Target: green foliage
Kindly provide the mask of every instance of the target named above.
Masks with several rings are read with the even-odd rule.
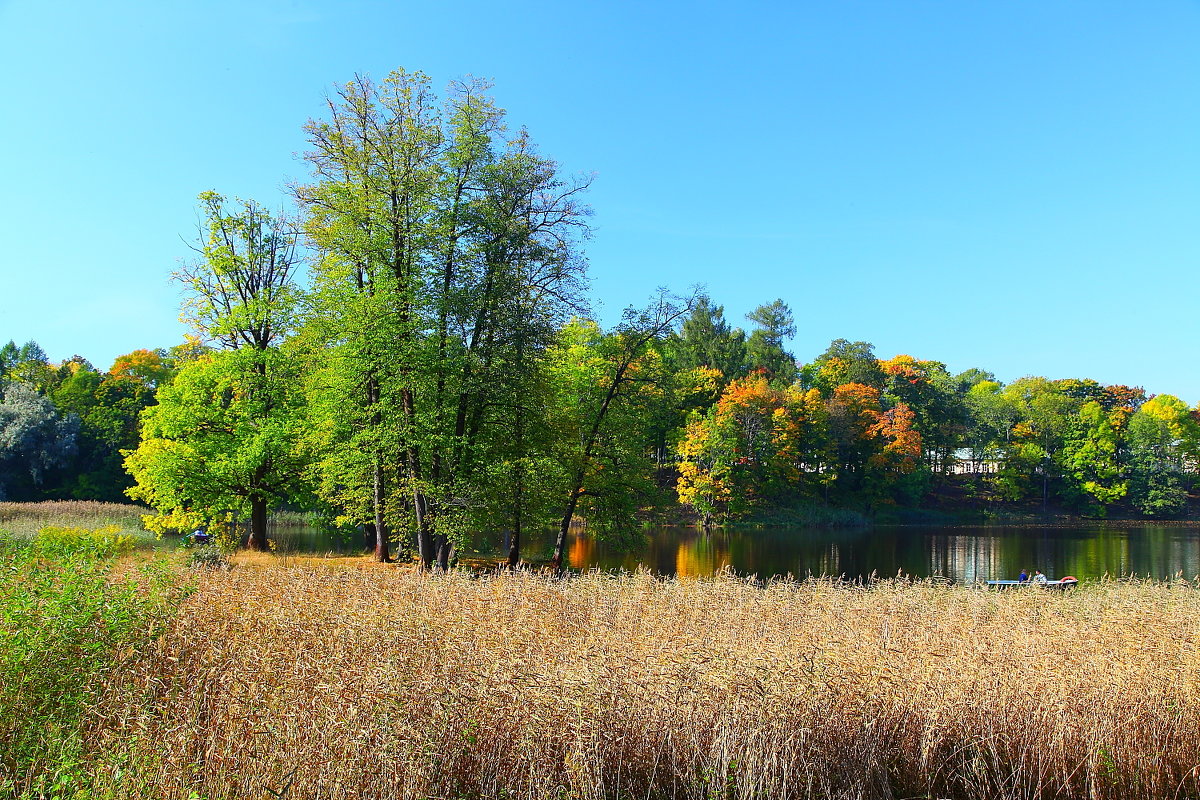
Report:
[[[114,577],[112,555],[122,550],[121,537],[109,531],[47,529],[32,542],[0,536],[0,683],[0,790],[24,797],[66,797],[83,777],[78,770],[88,751],[87,725],[102,692],[120,679],[120,671],[138,651],[158,636],[189,589],[178,584],[164,561],[148,561],[133,577]]]
[[[79,418],[73,414],[59,415],[52,402],[24,383],[13,383],[6,387],[0,400],[0,500],[32,499],[38,489],[52,470],[64,466],[77,450]]]
[[[188,565],[194,568],[213,569],[228,569],[230,565],[225,551],[215,542],[192,549],[188,556]]]
[[[1200,418],[1179,399],[1088,379],[1025,377],[1005,386],[978,368],[952,376],[941,362],[901,355],[881,362],[869,342],[838,339],[801,370],[784,344],[797,333],[793,311],[781,297],[752,311],[750,335],[726,322],[723,308],[704,295],[681,305],[665,294],[609,331],[568,319],[586,316],[580,243],[588,237],[587,179],[566,179],[523,130],[510,131],[484,80],[457,81],[439,98],[426,74],[399,69],[378,83],[360,75],[333,93],[323,117],[305,125],[311,180],[294,191],[302,216],[295,220],[211,191],[200,194],[196,259],[174,274],[185,290],[183,314],[195,329],[179,347],[126,353],[102,373],[79,355],[55,365],[35,342],[0,346],[0,497],[117,499],[125,491],[159,510],[151,526],[186,530],[233,516],[251,518],[252,546],[265,547],[265,513],[283,505],[324,508],[333,524],[374,531],[381,560],[398,541],[415,545],[424,566],[447,562],[452,547],[477,528],[513,533],[584,514],[596,529],[631,524],[635,512],[676,483],[684,502],[708,519],[819,497],[827,503],[866,507],[916,504],[959,469],[985,475],[980,496],[1018,502],[1050,499],[1094,516],[1126,503],[1148,516],[1182,515],[1200,456]],[[298,248],[302,232],[312,249],[307,292],[294,279],[310,253]],[[746,392],[744,381],[762,381],[761,391]]]
[[[652,471],[650,427],[664,397],[666,367],[653,335],[640,336],[633,326],[605,333],[596,322],[576,320],[563,329],[558,345],[548,352],[550,383],[554,388],[552,420],[557,440],[553,451],[560,480],[554,491],[561,522],[564,498],[579,489],[577,512],[600,532],[632,526],[638,508],[651,502],[656,493]]]
[[[42,558],[60,558],[78,555],[100,559],[127,553],[134,549],[136,541],[131,535],[120,532],[121,528],[115,524],[95,529],[79,527],[70,527],[48,526],[41,529],[33,540],[32,549],[33,554]]]
[[[885,383],[885,377],[874,354],[873,345],[862,341],[850,342],[844,338],[832,341],[827,350],[803,368],[801,375],[804,385],[816,388],[826,397],[831,397],[838,386],[854,383],[882,390]]]
[[[540,387],[543,356],[564,319],[583,304],[577,296],[584,266],[574,247],[587,232],[587,209],[576,200],[587,182],[563,179],[554,162],[538,154],[525,131],[510,135],[484,81],[455,83],[440,102],[425,75],[396,70],[379,85],[362,76],[342,87],[329,105],[329,118],[308,123],[313,183],[298,189],[306,230],[317,249],[311,310],[302,338],[310,366],[309,445],[321,499],[342,509],[348,521],[376,526],[378,558],[388,558],[389,528],[414,533],[423,564],[446,563],[450,547],[473,516],[520,519],[525,500],[479,511],[481,504],[497,502],[507,493],[480,482],[487,475],[512,475],[516,480],[545,453],[539,444],[547,414]]]
[[[226,198],[212,190],[198,196],[202,218],[199,241],[193,249],[201,256],[199,261],[180,270],[174,276],[185,288],[184,318],[198,331],[230,350],[246,347],[261,351],[278,345],[293,325],[292,314],[297,304],[298,294],[292,274],[298,262],[296,225],[284,218],[277,219],[252,200],[236,200],[237,209],[228,210]]]
[[[1066,468],[1068,496],[1073,498],[1090,516],[1105,516],[1107,506],[1126,496],[1129,484],[1123,479],[1124,469],[1117,457],[1121,434],[1127,415],[1120,411],[1106,412],[1098,401],[1090,400],[1080,408],[1073,432],[1064,449],[1063,462]]]
[[[1,361],[12,366],[7,372],[0,368],[0,492],[16,500],[62,499],[67,498],[119,501],[129,484],[121,466],[120,449],[136,446],[138,439],[138,417],[142,409],[153,402],[154,385],[170,379],[171,370],[161,354],[142,350],[118,358],[109,374],[100,372],[83,357],[75,356],[55,366],[33,342],[19,349],[10,342]],[[5,466],[6,450],[9,459],[18,463]]]
[[[1182,516],[1187,511],[1187,465],[1193,462],[1198,440],[1196,419],[1183,402],[1169,395],[1160,395],[1143,404],[1129,420],[1126,436],[1126,444],[1129,469],[1129,493],[1131,502],[1142,514],[1153,518],[1168,518]]]
[[[729,381],[744,376],[747,368],[745,334],[740,328],[732,328],[725,319],[723,306],[713,306],[709,297],[701,295],[697,299],[690,316],[683,321],[679,332],[667,341],[667,357],[674,370],[682,372],[700,367],[705,367],[716,370],[722,375],[721,388]]]
[[[746,317],[758,326],[752,331],[746,344],[746,350],[749,368],[764,370],[771,380],[779,386],[789,386],[799,375],[794,356],[784,348],[784,341],[794,336],[796,332],[792,311],[780,298],[771,303],[759,306]]]
[[[245,349],[210,354],[185,365],[171,385],[158,390],[158,404],[145,411],[143,439],[137,449],[127,453],[126,466],[137,482],[128,494],[151,505],[165,516],[154,525],[189,531],[201,525],[223,521],[230,510],[245,518],[257,497],[270,505],[279,505],[300,486],[303,465],[296,447],[302,424],[294,409],[300,400],[292,367],[279,352]]]

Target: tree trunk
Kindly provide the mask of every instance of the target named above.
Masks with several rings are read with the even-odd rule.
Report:
[[[267,502],[265,498],[258,496],[251,496],[251,505],[250,532],[247,545],[250,550],[259,551],[268,551],[267,530]]]
[[[551,564],[556,571],[562,571],[566,537],[569,531],[571,522],[577,507],[579,498],[582,494],[583,476],[581,473],[569,498],[565,513],[560,525]]]
[[[436,554],[428,522],[427,497],[418,489],[414,488],[413,493],[414,512],[417,524],[417,535],[418,553],[422,570],[426,571],[431,568]]]
[[[510,569],[514,569],[519,565],[523,517],[523,510],[525,494],[524,489],[524,465],[523,458],[525,454],[524,443],[524,406],[518,401],[516,408],[515,425],[515,452],[517,456],[513,482],[513,528],[507,556],[507,564]]]
[[[507,565],[510,569],[514,569],[519,565],[522,530],[523,487],[519,470],[515,488],[517,501],[514,511],[512,534],[509,543],[507,558]]]
[[[447,536],[440,534],[434,537],[437,568],[443,572],[448,571],[451,554],[452,546]]]
[[[384,563],[389,562],[390,558],[386,524],[384,520],[384,482],[381,464],[377,458],[373,470],[373,497],[375,537],[374,546],[374,560]]]
[[[581,461],[571,488],[565,513],[561,523],[551,564],[556,571],[561,571],[566,537],[583,491],[587,473],[587,466],[590,461],[600,428],[623,380],[626,372],[633,360],[632,356],[627,355],[616,371],[612,382],[608,388],[586,439]]]

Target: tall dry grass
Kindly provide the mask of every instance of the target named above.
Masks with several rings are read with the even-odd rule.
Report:
[[[30,537],[45,526],[96,528],[116,524],[121,530],[131,533],[144,531],[141,516],[152,512],[148,509],[139,505],[91,501],[67,501],[19,502],[0,502],[0,528],[21,536]]]
[[[96,765],[97,780],[131,797],[152,785],[161,797],[424,798],[1172,798],[1200,796],[1200,592],[1189,584],[1105,583],[1065,593],[1032,590],[998,593],[920,583],[884,582],[865,589],[826,581],[755,583],[734,578],[663,580],[644,574],[554,580],[527,574],[418,576],[393,569],[334,570],[266,565],[208,574],[156,651],[139,663],[137,690],[109,698],[107,721],[96,730],[97,751],[118,752],[131,741],[141,743],[119,772]]]

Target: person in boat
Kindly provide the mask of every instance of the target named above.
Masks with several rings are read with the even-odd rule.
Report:
[[[1018,582],[1023,583],[1028,582],[1029,578],[1028,572],[1024,569],[1022,569],[1018,577]]]
[[[1032,581],[1038,584],[1044,584],[1048,583],[1048,578],[1039,570],[1035,569],[1034,574]]]

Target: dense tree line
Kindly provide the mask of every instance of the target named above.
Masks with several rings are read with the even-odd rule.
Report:
[[[678,498],[706,518],[739,517],[762,505],[819,502],[870,509],[885,505],[918,506],[934,492],[954,486],[960,504],[1051,504],[1085,516],[1105,516],[1113,507],[1151,517],[1178,517],[1187,513],[1187,499],[1200,459],[1200,414],[1172,395],[1147,396],[1141,389],[1081,379],[1023,378],[1006,385],[978,368],[953,376],[941,362],[920,360],[904,355],[878,360],[870,343],[836,340],[820,356],[800,367],[795,381],[781,380],[768,369],[743,363],[714,370],[698,353],[734,351],[743,334],[724,325],[719,309],[700,304],[679,337],[680,366],[722,387],[714,404],[692,412],[678,444]]]
[[[122,465],[122,450],[136,448],[139,441],[139,418],[142,411],[154,403],[156,389],[170,383],[178,357],[192,346],[187,344],[173,350],[140,350],[118,357],[107,371],[100,371],[80,355],[55,364],[35,341],[19,345],[11,341],[0,348],[0,500],[89,499],[119,502],[127,499],[125,492],[134,484]]]
[[[557,564],[571,521],[583,517],[599,531],[628,528],[647,505],[684,507],[706,522],[735,519],[772,507],[824,505],[865,510],[917,505],[952,487],[962,503],[1056,503],[1082,514],[1101,515],[1115,507],[1152,516],[1182,516],[1200,454],[1198,414],[1176,398],[1083,380],[1024,378],[1006,386],[981,369],[952,376],[943,364],[902,355],[880,360],[869,343],[840,340],[803,365],[784,346],[797,332],[791,309],[781,298],[749,313],[750,331],[732,325],[709,297],[659,293],[607,331],[589,318],[581,243],[588,237],[587,180],[564,176],[522,130],[510,131],[483,82],[457,82],[439,99],[423,74],[397,71],[380,84],[359,76],[329,97],[325,114],[307,124],[309,179],[294,186],[295,216],[208,192],[199,196],[200,224],[190,261],[177,272],[194,337],[173,350],[135,351],[101,373],[79,356],[54,365],[34,343],[0,349],[0,492],[13,499],[64,497],[115,499],[125,493],[157,508],[162,528],[189,529],[231,513],[250,520],[250,546],[266,548],[266,516],[281,506],[318,510],[334,523],[364,532],[381,561],[402,546],[428,567],[448,564],[453,546],[467,531],[491,531],[506,538],[510,564],[520,561],[522,536],[531,529],[558,529]]]

